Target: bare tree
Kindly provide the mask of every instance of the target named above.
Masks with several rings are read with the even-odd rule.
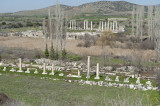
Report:
[[[144,6],[141,6],[140,9],[140,38],[142,42],[143,31],[144,19]]]
[[[135,6],[133,6],[132,17],[132,36],[136,36],[134,34],[135,28],[134,30],[135,24],[134,25],[135,21]]]
[[[50,8],[49,6],[48,11],[48,19],[49,23],[48,21],[49,25],[49,31],[50,37],[51,45],[53,45],[53,37],[52,33],[53,35],[52,30],[52,20]]]
[[[63,37],[64,41],[62,42],[64,42],[63,49],[67,48],[66,47],[66,37],[68,25],[68,17],[69,16],[65,15],[65,20],[64,24],[65,22],[64,32],[64,36]]]
[[[67,26],[64,24],[68,22],[65,22],[65,18],[64,11],[61,7],[60,4],[59,5],[57,1],[56,6],[55,12],[56,18],[56,22],[55,26],[56,32],[56,53],[57,51],[57,54],[59,49],[61,54],[63,52],[61,51],[65,48],[62,47],[66,47],[63,45],[66,45],[66,42],[63,42],[66,40],[63,40],[67,37],[64,37],[64,34],[67,34],[64,32],[68,31],[66,30]]]
[[[136,38],[139,38],[139,6],[137,6],[136,9]]]
[[[144,6],[137,6],[136,9],[136,37],[138,40],[139,42],[141,40],[142,41],[143,32],[144,18]]]
[[[153,6],[151,5],[149,6],[148,7],[148,35],[151,40],[153,40]]]
[[[46,26],[46,21],[47,20],[43,19],[43,29],[44,41],[44,50],[45,50],[47,43],[47,36],[46,31],[47,33],[46,29],[47,31]]]

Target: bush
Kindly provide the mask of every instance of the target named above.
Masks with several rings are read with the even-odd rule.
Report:
[[[17,25],[19,28],[24,26],[23,25],[22,23],[21,23],[17,23]]]
[[[83,44],[82,43],[78,43],[77,46],[78,47],[83,47]]]
[[[36,59],[40,59],[41,58],[40,54],[36,54],[35,57]]]
[[[2,22],[2,25],[6,25],[6,22]]]
[[[107,45],[111,45],[113,43],[114,37],[113,33],[110,31],[103,31],[103,32],[97,42],[97,46],[98,45],[102,46],[103,49],[103,46]]]
[[[85,34],[84,47],[86,47],[86,48],[91,46],[90,36],[91,35]]]
[[[31,22],[27,22],[26,26],[29,27],[33,26],[33,23]]]
[[[155,46],[155,45],[154,41],[152,41],[148,39],[144,41],[142,41],[140,45],[141,49],[145,49],[145,50],[149,49],[154,50]]]

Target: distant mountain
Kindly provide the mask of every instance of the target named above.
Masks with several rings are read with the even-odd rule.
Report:
[[[67,15],[68,13],[68,16],[75,16],[85,14],[85,15],[88,14],[88,15],[93,14],[110,15],[126,15],[131,13],[133,5],[137,5],[135,4],[123,1],[99,1],[97,2],[93,2],[85,4],[78,6],[73,6],[61,5],[61,6],[64,10]],[[48,7],[46,8],[45,8],[34,10],[23,11],[12,13],[7,14],[7,15],[20,16],[47,16]],[[54,16],[55,5],[53,6],[51,6],[51,9]]]

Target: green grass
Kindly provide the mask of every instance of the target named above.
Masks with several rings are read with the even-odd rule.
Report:
[[[69,83],[62,81],[45,80],[41,80],[38,78],[34,76],[28,76],[16,74],[8,74],[0,76],[0,92],[2,92],[6,94],[10,97],[18,101],[23,102],[28,105],[35,106],[39,106],[43,105],[48,106],[81,106],[85,105],[90,106],[96,106],[109,105],[109,106],[115,103],[114,101],[120,105],[118,106],[123,106],[124,103],[128,103],[132,104],[129,106],[134,106],[140,102],[140,98],[142,101],[143,106],[147,106],[149,104],[153,104],[151,105],[155,106],[160,103],[160,97],[157,91],[149,91],[145,92],[132,90],[123,88],[105,87],[94,86],[84,85],[83,86],[76,83]]]
[[[82,78],[78,78],[68,77],[66,76],[71,72],[65,72],[67,71],[62,72],[58,71],[55,70],[55,75],[53,76],[48,74],[52,72],[49,70],[47,70],[47,74],[49,75],[45,75],[41,74],[43,73],[43,70],[42,69],[38,69],[39,74],[38,72],[38,74],[34,74],[34,71],[36,70],[30,70],[31,73],[30,74],[26,73],[22,72],[24,73],[10,72],[11,68],[12,67],[7,67],[7,71],[3,72],[5,71],[2,71],[3,67],[0,67],[1,69],[0,68],[0,73],[5,74],[9,74],[13,75],[11,74],[16,75],[14,74],[19,75],[30,76],[34,76],[39,78],[43,77],[59,79],[76,80],[82,80],[80,79],[87,81],[87,80],[92,81],[98,82],[99,81],[109,82],[116,83],[124,83],[124,81],[124,80],[126,77],[122,75],[119,76],[119,80],[120,80],[119,82],[115,82],[116,76],[111,76],[113,75],[108,76],[114,81],[107,81],[105,80],[106,76],[102,75],[100,75],[100,79],[93,79],[96,77],[95,73],[90,73],[90,78],[88,79],[86,78],[86,74],[83,73],[81,74]],[[130,81],[129,83],[125,83],[126,84],[136,84],[136,80],[138,79],[135,78],[131,78],[129,79]],[[149,80],[144,79],[141,79],[141,83],[144,84]],[[75,70],[70,71],[74,74],[72,75],[76,75],[78,74],[77,72],[79,71]],[[64,73],[64,76],[59,76],[60,73]],[[157,86],[156,85],[153,81],[152,84],[153,86]],[[32,68],[37,68],[35,67],[29,67]],[[18,68],[16,68],[14,69],[18,70]],[[24,69],[22,70],[26,71],[26,69]]]
[[[83,57],[84,56],[73,54],[67,54],[67,59],[70,61],[78,61],[82,59]]]
[[[20,32],[29,30],[33,30],[36,31],[41,30],[41,29],[37,27],[33,28],[35,27],[24,27],[20,28],[15,28],[5,29],[1,29],[0,32]]]

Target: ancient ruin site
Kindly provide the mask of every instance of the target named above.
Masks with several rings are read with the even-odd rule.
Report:
[[[97,0],[54,0],[48,0],[42,1],[34,0],[14,0],[14,2],[10,2],[9,0],[2,0],[0,4],[0,106],[83,106],[160,106],[160,23],[160,1],[156,0],[148,1],[144,0],[138,1],[126,0],[122,1],[106,0],[101,1]]]

